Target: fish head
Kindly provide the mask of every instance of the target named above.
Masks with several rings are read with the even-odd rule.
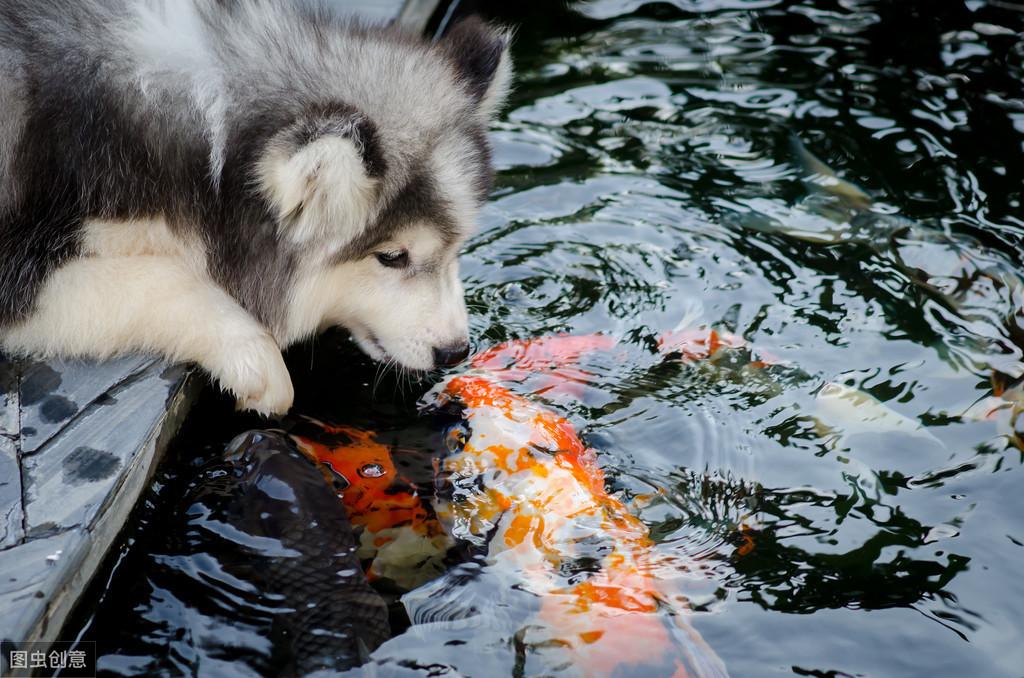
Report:
[[[318,441],[308,437],[292,436],[301,450],[321,464],[326,475],[334,484],[354,521],[356,515],[369,509],[377,502],[384,498],[397,476],[397,470],[388,447],[376,441],[372,433],[351,427],[324,426],[325,432],[329,434],[329,442]]]

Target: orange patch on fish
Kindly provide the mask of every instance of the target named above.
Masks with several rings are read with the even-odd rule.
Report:
[[[472,368],[484,371],[503,382],[521,383],[529,379],[532,394],[550,397],[565,395],[580,399],[586,386],[594,381],[595,375],[576,366],[583,356],[613,349],[618,345],[617,340],[607,335],[593,334],[589,335],[557,335],[530,339],[514,340],[495,346],[476,355],[471,361]]]
[[[391,544],[400,537],[395,528],[407,528],[425,541],[438,542],[443,532],[435,517],[430,514],[415,489],[404,485],[398,473],[389,448],[375,440],[372,433],[350,427],[332,426],[320,423],[321,428],[333,437],[341,437],[345,441],[337,444],[326,444],[306,437],[292,436],[300,450],[325,467],[325,475],[330,481],[339,476],[349,483],[337,492],[346,507],[351,524],[367,531],[368,539],[364,541],[379,550]],[[373,579],[376,575],[376,570],[372,565],[367,574]]]
[[[741,557],[748,555],[753,552],[756,547],[756,543],[751,535],[751,530],[745,525],[741,526],[740,535],[741,543],[736,550],[736,554]]]
[[[471,363],[474,368],[485,369],[505,380],[515,380],[515,376],[533,372],[563,368],[578,361],[583,355],[597,351],[610,350],[618,344],[617,340],[607,335],[593,334],[589,335],[557,335],[524,340],[515,340],[500,344],[479,353],[473,357]]]

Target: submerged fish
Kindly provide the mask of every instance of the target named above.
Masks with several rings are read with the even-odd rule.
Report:
[[[873,202],[870,196],[862,189],[851,182],[840,178],[831,167],[811,153],[795,134],[791,139],[792,149],[804,173],[803,180],[822,191],[841,199],[842,203],[850,209],[863,210],[869,209]]]
[[[864,433],[901,433],[929,440],[941,445],[941,442],[918,421],[899,413],[864,391],[836,382],[827,382],[819,390],[816,396],[815,424],[818,434],[822,437],[827,437],[837,428],[845,435],[854,435]]]
[[[318,469],[281,433],[257,431],[244,434],[233,440],[224,458],[204,470],[203,481],[187,499],[185,514],[190,519],[188,545],[206,560],[213,557],[232,582],[245,582],[246,590],[258,592],[259,604],[250,614],[264,616],[271,648],[269,659],[274,675],[302,675],[323,670],[343,670],[361,665],[372,651],[390,635],[387,607],[381,597],[369,586],[356,555],[356,543],[347,516]],[[191,631],[194,637],[202,638],[202,628]]]
[[[677,599],[659,589],[657,561],[648,529],[620,500],[608,493],[594,451],[585,446],[568,420],[518,395],[484,373],[451,376],[431,392],[427,402],[434,408],[457,404],[465,421],[448,433],[449,454],[441,462],[441,472],[453,489],[451,499],[439,499],[434,506],[440,519],[454,537],[485,546],[488,566],[523,574],[519,587],[540,599],[539,610],[523,623],[517,639],[524,647],[553,653],[582,675],[595,676],[634,671],[648,675],[687,676],[726,676],[723,662],[685,621]],[[589,568],[564,568],[581,559],[592,562]]]
[[[535,397],[569,394],[578,397],[596,378],[583,363],[597,356],[623,359],[623,347],[613,336],[599,335],[561,335],[506,342],[475,355],[467,371],[449,376],[424,398],[425,410],[457,413],[457,422],[446,429],[445,445],[437,463],[436,493],[427,498],[401,476],[387,449],[368,432],[321,424],[325,440],[300,439],[303,450],[330,468],[354,524],[363,527],[361,555],[371,560],[370,577],[388,578],[411,590],[401,598],[414,626],[385,644],[375,657],[380,662],[442,664],[460,653],[449,650],[469,640],[478,646],[474,661],[493,661],[474,670],[526,674],[533,670],[592,676],[610,675],[725,676],[727,669],[687,621],[686,601],[664,583],[687,565],[661,557],[645,524],[608,490],[594,451],[586,446],[571,423]],[[696,366],[719,366],[743,378],[787,368],[782,360],[754,349],[740,336],[707,328],[679,327],[656,338],[657,351],[665,359]],[[817,383],[817,414],[845,433],[891,431],[930,437],[921,424],[898,414],[862,392],[799,373],[800,381]],[[478,555],[475,561],[447,569],[451,546],[463,545]],[[494,658],[514,650],[514,668]],[[748,536],[739,555],[756,548]],[[822,436],[834,431],[820,422]]]
[[[952,247],[957,245],[957,241],[941,230],[928,227],[911,219],[879,210],[870,195],[853,183],[838,176],[834,170],[810,152],[800,139],[793,135],[790,144],[803,182],[809,189],[809,194],[793,206],[769,198],[759,197],[737,199],[735,213],[727,219],[746,229],[781,235],[817,245],[828,246],[857,243],[868,246],[908,278],[914,285],[949,308],[956,308],[955,300],[929,282],[928,277],[902,261],[899,255],[900,243],[937,242]]]
[[[508,634],[525,648],[550,653],[573,667],[566,672],[598,677],[628,668],[670,676],[726,676],[718,657],[680,616],[686,612],[677,598],[657,588],[658,569],[647,527],[607,490],[593,452],[584,445],[567,419],[514,394],[488,376],[467,375],[450,379],[431,402],[436,408],[457,401],[466,421],[449,429],[446,435],[447,454],[438,465],[438,480],[452,489],[433,498],[431,511],[426,510],[418,493],[403,482],[387,449],[366,430],[322,425],[331,442],[299,438],[301,448],[327,466],[354,525],[362,527],[360,556],[369,560],[370,578],[385,578],[409,588],[440,576],[444,555],[456,540],[485,549],[488,567],[499,573],[509,590],[527,591],[541,601],[538,609],[511,624]],[[465,591],[442,580],[403,597],[411,619],[427,630],[425,642],[442,641],[431,622],[484,615],[479,603],[460,599]],[[564,576],[562,567],[589,554],[601,552],[600,562],[589,575]],[[503,591],[493,591],[496,601]]]
[[[373,433],[347,426],[334,426],[310,419],[320,430],[321,434],[316,436],[292,436],[300,449],[323,466],[343,503],[352,524],[359,529],[359,558],[370,563],[366,570],[369,580],[388,579],[407,590],[439,576],[444,570],[443,559],[452,543],[414,485],[400,475],[388,447],[377,441]]]
[[[971,421],[988,421],[996,423],[999,432],[1017,449],[1024,451],[1024,438],[1019,430],[1020,413],[1024,412],[1024,378],[1012,376],[994,371],[991,379],[992,389],[991,394],[976,401],[969,406],[959,415],[962,420]]]
[[[437,571],[449,546],[461,543],[482,557],[406,594],[402,599],[415,626],[380,649],[382,663],[405,650],[403,666],[419,660],[431,665],[447,660],[447,644],[461,644],[467,636],[480,646],[491,642],[514,650],[516,666],[475,666],[475,671],[525,671],[532,660],[540,671],[591,676],[622,674],[710,677],[727,675],[723,663],[686,621],[687,611],[681,596],[658,581],[663,575],[679,576],[680,562],[661,562],[645,524],[608,490],[594,451],[584,444],[570,422],[552,410],[508,389],[511,383],[530,395],[575,394],[595,378],[579,366],[583,357],[603,353],[614,357],[619,343],[615,338],[600,334],[581,336],[563,335],[508,342],[479,353],[470,362],[470,372],[451,377],[433,389],[424,402],[426,410],[458,410],[458,422],[447,429],[430,510],[422,509],[419,493],[399,476],[386,448],[367,431],[322,425],[326,439],[300,438],[299,446],[344,479],[338,489],[354,524],[364,528],[361,540],[371,575],[409,584]],[[687,362],[714,359],[725,349],[745,346],[740,337],[711,330],[680,330],[662,335],[659,351]],[[473,589],[463,584],[475,577],[482,584]]]
[[[763,197],[741,198],[735,202],[736,214],[729,219],[743,228],[769,233],[775,233],[813,244],[825,246],[854,243],[868,245],[880,254],[892,250],[894,239],[912,234],[915,239],[934,237],[935,231],[905,217],[879,211],[870,195],[854,183],[840,177],[831,167],[811,153],[799,138],[794,135],[791,139],[790,146],[803,182],[809,189],[808,194],[796,204],[791,206],[781,201]]]

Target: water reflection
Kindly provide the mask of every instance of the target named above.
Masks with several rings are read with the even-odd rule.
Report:
[[[920,3],[859,0],[592,0],[539,9],[507,8],[525,22],[516,46],[519,80],[509,112],[494,131],[499,183],[462,261],[477,345],[560,332],[603,332],[623,340],[624,357],[586,365],[594,380],[579,400],[547,402],[569,416],[599,453],[609,489],[626,499],[655,497],[637,508],[665,562],[699,563],[699,575],[680,584],[695,611],[692,622],[735,675],[1019,675],[1023,584],[1014,567],[1024,554],[1016,380],[1022,373],[1022,200],[1024,196],[1024,14],[1011,3],[987,1]],[[422,463],[434,444],[400,397],[370,401],[367,389],[339,395],[339,384],[370,382],[373,368],[326,367],[337,346],[327,341],[318,352],[304,411],[332,420],[386,431]],[[493,628],[469,623],[464,628],[422,629],[390,646],[411,675],[451,659],[485,670],[510,651]],[[712,363],[664,362],[656,351],[657,336],[683,321],[736,334],[771,365],[744,371],[750,354]],[[136,615],[136,624],[171,627],[154,596],[101,608],[99,619]],[[816,183],[825,171],[806,160],[801,147],[865,198],[852,200]],[[533,664],[516,669],[526,674],[552,669]],[[310,363],[305,354],[292,363],[297,372]],[[467,583],[466,596],[487,593]]]
[[[597,23],[586,36],[549,37],[520,61],[524,82],[504,130],[527,130],[559,144],[540,169],[511,166],[504,172],[492,228],[469,254],[475,298],[490,300],[489,269],[522,241],[547,244],[516,262],[540,273],[611,261],[598,296],[579,295],[568,280],[547,273],[542,286],[520,286],[501,312],[501,322],[480,322],[488,337],[528,336],[542,329],[591,330],[611,326],[640,344],[700,302],[701,320],[739,333],[795,369],[766,383],[661,365],[612,370],[601,386],[613,398],[583,413],[619,487],[640,493],[678,472],[698,479],[648,514],[656,533],[681,536],[680,551],[704,553],[725,582],[706,609],[750,620],[745,633],[759,632],[741,600],[778,612],[913,606],[979,646],[1001,641],[981,610],[1006,620],[1010,608],[973,573],[1001,569],[995,551],[1009,558],[1012,520],[982,476],[1020,466],[1012,422],[976,416],[975,402],[992,398],[992,373],[1016,376],[1021,372],[1019,219],[1021,162],[1020,14],[983,4],[921,9],[902,2],[601,2],[580,3],[575,9]],[[857,389],[887,409],[882,429],[823,428],[815,413],[825,382]],[[798,138],[844,180],[860,185],[869,200],[855,206],[839,204],[810,183],[792,139]],[[525,204],[535,180],[562,198],[559,218]],[[964,504],[991,503],[999,528],[974,523]],[[709,497],[705,478],[725,488],[709,519],[699,508]],[[532,300],[571,298],[570,314]],[[965,541],[994,547],[983,566]],[[739,534],[749,534],[755,549],[738,558]],[[957,665],[986,666],[986,659],[974,652]],[[965,608],[956,590],[979,591]],[[850,672],[874,663],[851,661]],[[629,254],[646,247],[652,258]]]

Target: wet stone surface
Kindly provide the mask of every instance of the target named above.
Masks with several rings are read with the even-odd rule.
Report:
[[[113,386],[92,398],[93,402],[101,395],[112,395],[119,401],[116,406],[91,403],[78,413],[54,424],[60,432],[34,451],[22,450],[22,469],[24,474],[27,530],[32,532],[50,524],[64,528],[91,523],[116,482],[120,471],[129,467],[142,442],[148,439],[155,423],[163,416],[168,388],[175,382],[162,379],[163,365],[152,361],[142,369],[126,373],[120,381],[111,379],[107,369],[99,368],[95,374],[102,379],[96,386],[113,381]],[[38,426],[44,426],[44,421],[23,418],[23,423],[32,421]],[[74,389],[80,392],[89,391],[85,385]],[[35,443],[40,436],[29,436]],[[130,361],[125,367],[135,367]]]
[[[99,364],[71,361],[27,364],[21,379],[21,408],[22,452],[29,454],[41,448],[52,438],[75,421],[78,413],[104,406],[108,393],[125,389],[146,371],[147,377],[154,362],[153,357],[132,356]]]
[[[21,478],[18,462],[18,450],[16,442],[18,434],[18,418],[17,375],[9,363],[0,361],[0,549],[14,545],[21,538],[23,517],[21,485]]]
[[[63,585],[63,573],[77,566],[75,555],[80,555],[82,549],[75,546],[87,542],[87,534],[79,529],[26,541],[17,547],[0,551],[0,609],[5,610],[0,622],[0,634],[4,638],[20,638],[42,618],[48,602]]]
[[[0,611],[0,637],[24,640],[49,639],[58,631],[66,613],[135,502],[140,488],[183,413],[190,393],[190,370],[181,366],[168,366],[150,356],[132,356],[99,364],[80,361],[35,362],[0,359]]]
[[[0,435],[0,547],[6,547],[14,545],[19,540],[22,533],[23,516],[21,502],[21,494],[20,471],[18,465],[16,445],[12,439]]]

